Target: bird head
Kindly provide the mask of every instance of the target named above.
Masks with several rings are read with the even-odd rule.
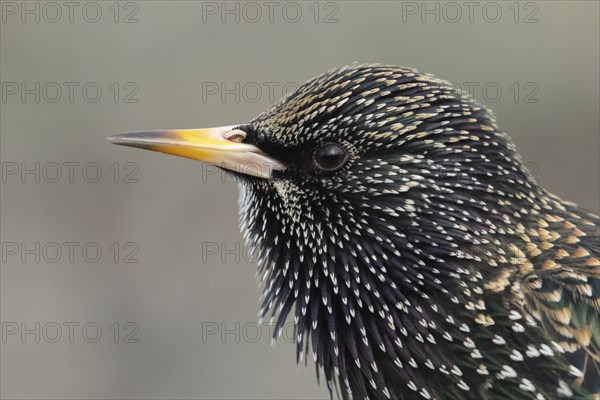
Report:
[[[279,329],[292,313],[297,330],[298,358],[302,357],[311,341],[313,356],[331,383],[335,370],[341,382],[353,379],[349,364],[368,365],[356,373],[375,386],[386,387],[375,372],[386,366],[378,364],[376,352],[398,353],[398,339],[402,349],[418,348],[429,332],[435,317],[454,298],[457,288],[448,286],[473,272],[464,268],[464,260],[478,260],[468,249],[489,244],[508,218],[501,206],[531,204],[537,192],[508,137],[497,128],[491,113],[444,81],[412,69],[377,65],[351,65],[328,72],[311,80],[248,123],[221,128],[123,133],[110,137],[113,143],[145,148],[215,164],[235,176],[239,182],[241,225],[247,242],[256,247],[264,289],[261,315],[276,318]],[[389,357],[390,363],[419,359],[434,359],[433,355],[408,353]],[[342,384],[342,392],[351,391],[350,383]]]

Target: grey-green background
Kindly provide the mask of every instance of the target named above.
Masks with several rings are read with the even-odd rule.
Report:
[[[456,23],[456,10],[428,1],[428,9],[440,9],[439,22],[430,14],[421,22],[421,2],[362,1],[326,3],[298,2],[302,15],[295,24],[297,6],[276,2],[271,23],[265,3],[258,2],[263,15],[254,23],[256,7],[228,1],[226,8],[239,10],[239,24],[233,15],[207,15],[204,11],[222,11],[223,4],[194,1],[140,1],[120,4],[116,23],[114,2],[97,1],[103,17],[94,24],[82,18],[95,19],[96,6],[78,1],[71,23],[66,6],[62,5],[62,18],[55,22],[56,11],[45,2],[26,2],[28,8],[40,7],[40,23],[30,15],[21,21],[22,2],[3,2],[1,33],[1,156],[5,173],[1,194],[1,230],[4,259],[1,268],[1,319],[5,335],[1,344],[1,397],[6,398],[126,398],[275,399],[328,398],[327,390],[317,388],[313,365],[296,367],[293,344],[281,340],[273,350],[268,340],[269,326],[261,325],[261,336],[255,343],[259,290],[254,277],[256,266],[242,251],[207,256],[207,243],[232,250],[242,240],[237,227],[237,190],[234,184],[193,161],[109,145],[104,138],[112,132],[157,128],[209,127],[245,122],[270,105],[268,86],[279,99],[284,83],[298,83],[331,68],[356,61],[412,66],[456,83],[477,82],[475,97],[495,111],[500,126],[511,135],[535,176],[549,191],[599,212],[599,2],[591,1],[519,3],[517,16],[514,2],[478,3],[470,22],[466,6]],[[50,243],[79,242],[72,264],[64,252],[58,259]],[[84,243],[93,242],[104,251],[98,263],[87,262],[81,254]],[[80,330],[88,322],[99,324],[103,332],[97,343],[86,342]],[[222,83],[235,90],[237,81],[241,91],[221,97],[205,91]],[[10,94],[23,83],[32,89],[40,81],[39,104],[33,95]],[[138,343],[123,343],[126,322],[136,323]],[[34,329],[39,322],[40,343],[33,335],[8,334],[13,327]],[[235,332],[201,339],[207,324]],[[128,241],[137,244],[136,263],[123,263]],[[102,89],[102,97],[93,104],[93,86],[83,98],[82,87],[91,81]],[[13,167],[33,169],[38,162],[41,176],[9,174]],[[82,167],[93,162],[85,177],[90,181],[99,165],[103,176],[96,184],[82,178]],[[40,261],[23,251],[40,243]],[[65,82],[78,82],[70,103]],[[55,163],[62,164],[62,178],[52,184],[56,171]],[[76,162],[72,184],[68,179],[68,162]],[[125,174],[133,171],[138,183],[124,183]],[[116,241],[122,249],[115,263],[112,246]],[[71,344],[67,322],[77,322]],[[54,83],[63,88],[62,98],[51,102],[56,96]],[[62,327],[62,337],[53,343],[56,324]],[[119,322],[119,343],[114,343],[114,323]],[[123,19],[132,13],[137,22],[124,24]],[[500,20],[493,24],[496,9],[503,11]],[[121,172],[114,183],[114,162]],[[502,97],[495,101],[497,86],[502,89]]]

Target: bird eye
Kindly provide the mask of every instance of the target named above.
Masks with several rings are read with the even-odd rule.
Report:
[[[329,171],[333,171],[338,169],[343,166],[348,157],[346,150],[342,146],[333,143],[329,143],[321,146],[316,152],[314,157],[317,164],[322,170]]]

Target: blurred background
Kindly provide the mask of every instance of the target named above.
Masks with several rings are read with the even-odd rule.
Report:
[[[271,348],[269,322],[256,323],[259,293],[251,250],[243,247],[237,224],[237,187],[213,168],[192,161],[108,144],[104,138],[113,132],[148,129],[208,127],[246,122],[303,81],[330,68],[356,61],[412,66],[455,83],[495,111],[500,127],[511,135],[533,175],[547,190],[599,213],[599,3],[592,1],[494,2],[407,2],[375,1],[327,2],[226,2],[174,1],[22,2],[2,1],[0,76],[2,83],[1,119],[1,224],[2,258],[0,289],[2,333],[0,368],[1,398],[14,399],[178,398],[185,399],[327,399],[327,390],[317,387],[313,364],[296,366],[291,332]]]

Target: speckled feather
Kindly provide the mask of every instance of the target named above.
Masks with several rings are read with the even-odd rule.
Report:
[[[600,390],[600,230],[599,218],[546,192],[531,179],[508,136],[497,127],[492,113],[442,80],[412,69],[375,65],[351,65],[318,76],[241,128],[248,133],[246,140],[286,164],[286,171],[275,171],[271,180],[240,176],[241,225],[247,242],[259,245],[259,275],[264,287],[260,317],[273,317],[280,329],[290,315],[296,324],[298,361],[310,353],[331,392],[345,399],[589,399]],[[352,156],[341,170],[325,173],[314,166],[314,149],[327,142],[342,144]]]

